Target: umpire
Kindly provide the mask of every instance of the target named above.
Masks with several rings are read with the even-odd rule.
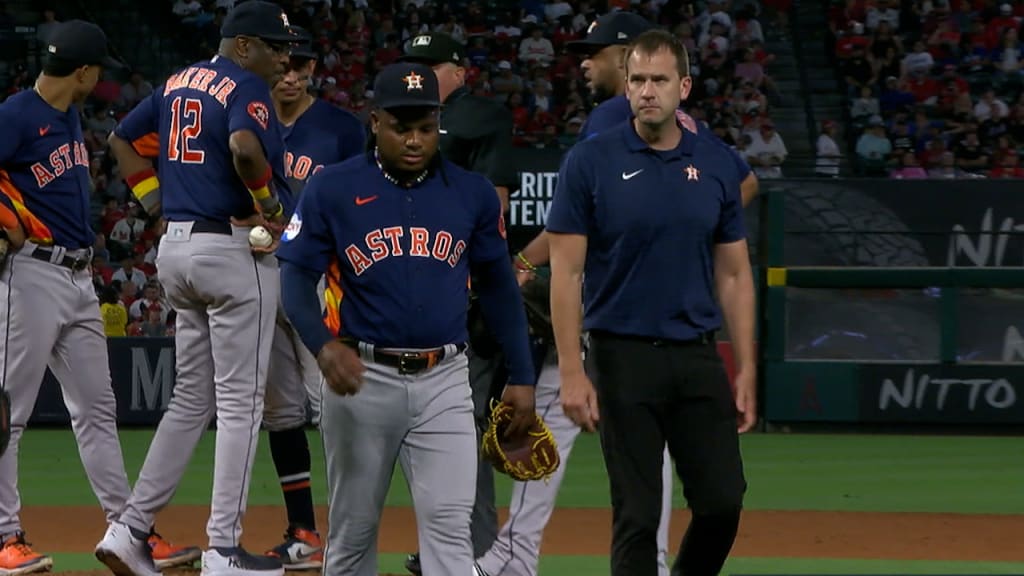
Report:
[[[432,32],[413,37],[406,45],[401,60],[429,65],[437,75],[440,97],[443,103],[440,121],[440,149],[442,157],[463,168],[486,176],[496,188],[504,211],[508,210],[509,191],[516,185],[517,172],[508,162],[507,150],[511,147],[513,125],[511,112],[493,100],[472,95],[465,83],[466,70],[464,66],[465,50],[463,45],[445,33]],[[471,294],[469,317],[470,339],[469,370],[479,437],[487,427],[490,399],[499,396],[507,381],[506,363],[490,330],[484,325],[475,294]],[[493,469],[487,462],[480,460],[477,477],[477,494],[472,517],[471,529],[475,558],[489,550],[497,536],[498,522],[495,502]],[[411,555],[406,564],[411,573],[420,574],[417,555]]]
[[[547,224],[550,237],[552,284],[551,308],[562,382],[562,404],[567,416],[585,429],[594,430],[598,423],[613,505],[612,576],[652,576],[657,574],[656,533],[660,517],[663,451],[667,442],[693,516],[671,573],[677,575],[713,575],[719,572],[734,542],[746,488],[737,433],[749,429],[755,421],[754,294],[739,187],[740,175],[725,148],[684,129],[676,119],[676,105],[687,97],[691,87],[686,50],[671,33],[653,29],[638,36],[626,51],[626,91],[634,119],[575,146],[562,166]],[[735,401],[713,338],[724,313],[736,352],[737,372]],[[589,341],[585,372],[580,343],[582,330]]]

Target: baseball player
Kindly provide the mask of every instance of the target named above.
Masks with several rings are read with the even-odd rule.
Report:
[[[551,309],[562,386],[561,401],[566,416],[590,432],[600,423],[600,438],[610,482],[613,510],[612,575],[653,576],[658,570],[656,534],[661,512],[663,452],[667,442],[693,516],[673,567],[674,574],[718,574],[734,541],[746,488],[737,433],[750,429],[756,420],[755,361],[753,352],[754,294],[739,187],[742,176],[723,147],[682,127],[675,113],[690,91],[689,61],[682,43],[666,30],[648,30],[634,39],[626,53],[627,95],[635,118],[576,146],[562,165],[547,224],[551,247]],[[715,335],[724,317],[729,325],[738,363],[735,400],[715,345]],[[588,340],[585,373],[580,342],[583,330]]]
[[[310,452],[304,428],[307,422],[306,400],[311,400],[315,419],[319,409],[320,372],[313,357],[296,336],[283,310],[278,307],[265,401],[264,426],[268,431],[270,449],[279,479],[287,511],[288,523],[283,542],[268,551],[267,555],[279,558],[286,570],[319,569],[323,560],[322,542],[316,528],[310,476]],[[282,128],[286,150],[285,171],[293,199],[297,199],[309,178],[325,167],[361,153],[365,146],[365,128],[355,116],[309,94],[307,88],[317,60],[307,33],[297,27],[292,27],[303,41],[292,49],[288,71],[272,90],[273,102]]]
[[[11,575],[50,570],[52,559],[34,551],[26,544],[19,517],[20,499],[17,486],[18,442],[32,411],[47,366],[60,383],[87,476],[108,520],[113,520],[123,508],[130,492],[116,426],[116,403],[110,380],[107,342],[90,271],[95,234],[91,228],[89,158],[82,132],[79,105],[92,91],[104,67],[122,67],[106,53],[107,39],[100,27],[77,19],[59,24],[48,39],[46,63],[33,89],[14,94],[0,106],[0,123],[6,131],[0,145],[0,224],[8,250],[0,269],[0,354],[3,360],[2,386],[12,401],[10,446],[0,459],[0,573]],[[193,562],[199,555],[199,549],[173,547],[146,527],[138,539],[164,568]]]
[[[202,556],[203,575],[283,575],[279,559],[249,554],[240,545],[241,527],[258,436],[279,292],[279,272],[272,251],[277,240],[262,249],[249,246],[252,226],[263,223],[275,230],[289,200],[284,180],[284,146],[269,90],[284,74],[294,36],[280,6],[257,0],[238,5],[223,22],[218,53],[213,59],[196,63],[173,75],[124,119],[110,138],[111,147],[136,198],[152,213],[160,211],[167,222],[157,257],[158,276],[177,315],[175,338],[177,379],[172,400],[159,425],[134,490],[121,516],[110,524],[95,553],[118,576],[156,574],[156,570],[139,536],[148,532],[156,514],[169,503],[200,437],[216,415],[217,431],[211,512],[207,527],[210,548]],[[146,157],[146,141],[159,147],[159,181]]]
[[[641,16],[625,12],[615,12],[599,18],[585,38],[569,44],[569,49],[586,56],[582,64],[594,99],[601,102],[590,114],[580,134],[580,142],[628,121],[632,114],[625,92],[624,56],[626,45],[641,33],[652,28],[652,24]],[[537,573],[542,535],[553,509],[565,468],[564,463],[549,482],[514,482],[509,515],[494,544],[478,561],[490,576],[532,576]],[[537,385],[538,410],[555,436],[563,463],[567,460],[580,429],[566,417],[559,404],[560,382],[555,351],[548,351]],[[746,175],[741,187],[745,204],[756,196],[758,184],[756,176],[744,160],[703,125],[680,110],[676,112],[680,123],[691,132],[719,144],[733,159],[740,173]],[[672,508],[672,464],[666,449],[662,471],[663,492],[661,521],[657,533],[659,576],[669,576],[667,560],[670,516]],[[547,232],[542,232],[515,258],[520,282],[531,281],[539,267],[548,263]]]
[[[329,388],[322,397],[321,427],[327,463],[330,518],[323,573],[344,576],[376,576],[378,523],[397,459],[402,466],[414,501],[424,570],[433,574],[475,573],[469,527],[479,447],[475,431],[465,355],[467,282],[472,267],[483,308],[509,361],[510,384],[502,394],[516,414],[509,434],[520,439],[534,416],[534,379],[524,311],[507,253],[501,205],[492,185],[483,177],[459,168],[438,155],[440,101],[437,78],[427,65],[400,62],[382,69],[375,80],[371,152],[322,170],[309,181],[281,244],[283,300],[291,322],[317,360]],[[321,317],[315,284],[335,261],[339,277],[334,279],[343,293],[338,309],[339,331],[333,335]]]
[[[465,47],[448,34],[437,31],[418,35],[408,41],[400,61],[421,63],[431,67],[438,79],[439,91],[443,105],[440,122],[440,154],[446,159],[463,168],[486,176],[495,187],[501,199],[503,212],[507,211],[509,190],[516,182],[517,175],[506,154],[511,145],[513,123],[510,111],[493,100],[472,95],[465,83]],[[500,394],[506,380],[505,361],[490,329],[481,317],[478,299],[471,293],[468,355],[471,387],[473,391],[474,411],[480,437],[487,428],[491,399]],[[480,461],[477,474],[476,495],[471,523],[471,532],[475,555],[479,556],[491,547],[497,535],[498,521],[494,490],[494,470],[487,462]],[[406,567],[415,574],[420,574],[419,559],[414,553],[407,558]]]

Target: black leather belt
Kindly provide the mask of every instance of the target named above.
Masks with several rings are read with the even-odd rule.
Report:
[[[371,346],[371,354],[373,362],[398,369],[399,374],[410,375],[424,372],[434,367],[447,357],[445,347],[427,350],[405,352],[401,351],[385,350]],[[342,342],[354,349],[359,350],[359,342],[352,339],[343,338]],[[456,354],[464,352],[466,344],[457,344],[456,349]]]
[[[590,330],[591,334],[600,338],[604,338],[644,342],[656,347],[674,347],[697,346],[712,344],[716,341],[716,335],[715,331],[710,331],[702,333],[695,337],[690,339],[671,339],[655,338],[643,336],[620,334],[597,330]]]
[[[209,221],[194,221],[191,231],[193,233],[210,233],[228,235],[233,235],[231,224],[227,222]]]
[[[54,247],[38,246],[31,252],[31,257],[38,260],[58,265],[74,271],[81,271],[88,267],[91,263],[93,255],[93,249],[89,248],[77,256],[65,255],[58,261],[53,260]]]

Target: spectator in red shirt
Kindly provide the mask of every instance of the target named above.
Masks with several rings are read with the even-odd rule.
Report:
[[[1020,168],[1018,154],[1016,149],[1008,149],[1002,156],[997,166],[989,171],[989,178],[1013,178],[1015,179],[1024,178],[1024,168]]]
[[[111,284],[114,271],[107,263],[104,257],[100,255],[94,255],[92,262],[92,273],[94,278],[101,280],[104,286],[108,286]]]
[[[838,39],[836,47],[836,53],[842,60],[853,56],[856,49],[866,50],[871,41],[864,34],[864,26],[859,22],[854,22],[849,31]]]
[[[341,52],[341,61],[338,67],[332,72],[332,76],[337,80],[337,84],[340,89],[347,91],[355,81],[365,77],[365,67],[355,56],[351,48],[344,48]]]
[[[990,40],[990,46],[996,45],[1006,29],[1017,29],[1019,25],[1019,19],[1013,15],[1013,8],[1009,3],[1004,3],[1000,6],[999,15],[990,20],[986,26],[986,32]]]
[[[394,62],[402,54],[397,45],[397,36],[393,34],[387,36],[374,53],[374,68],[378,70]]]
[[[906,84],[909,92],[913,94],[916,103],[928,105],[934,105],[937,101],[940,90],[940,86],[936,80],[922,73],[909,76]]]
[[[101,229],[104,236],[109,236],[117,222],[121,220],[125,217],[125,212],[119,204],[116,198],[107,196],[101,218]]]

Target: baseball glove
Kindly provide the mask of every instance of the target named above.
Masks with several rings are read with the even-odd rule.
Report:
[[[490,423],[482,438],[482,457],[493,465],[495,469],[518,481],[547,480],[558,468],[560,461],[556,443],[550,430],[539,415],[535,415],[535,419],[527,435],[521,440],[510,442],[504,439],[504,433],[512,418],[513,410],[511,404],[495,401],[492,405]]]
[[[9,443],[11,434],[11,410],[9,393],[5,389],[0,389],[0,458],[5,453]]]

